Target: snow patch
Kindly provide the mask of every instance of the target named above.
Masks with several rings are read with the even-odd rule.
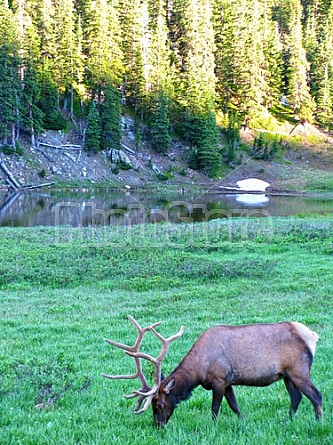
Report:
[[[259,191],[264,192],[269,185],[270,187],[269,183],[256,178],[250,178],[248,179],[242,180],[237,182],[237,184],[240,190],[249,191]]]

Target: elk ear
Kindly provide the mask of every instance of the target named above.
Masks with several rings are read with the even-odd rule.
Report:
[[[175,383],[175,379],[173,378],[172,378],[163,389],[163,391],[165,394],[169,394],[169,393],[173,388]]]

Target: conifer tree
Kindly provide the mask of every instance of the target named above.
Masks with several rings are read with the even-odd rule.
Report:
[[[20,15],[24,17],[20,31],[20,44],[21,66],[20,75],[21,87],[21,91],[19,107],[22,124],[25,130],[30,133],[31,141],[31,145],[35,146],[35,136],[43,130],[43,124],[44,114],[37,104],[40,99],[40,85],[38,79],[38,74],[41,70],[40,39],[37,33],[37,30],[33,24],[31,19],[26,10],[21,10]]]
[[[101,104],[101,95],[103,83],[108,79],[112,79],[116,82],[120,82],[121,76],[123,71],[122,60],[122,53],[120,47],[120,30],[118,24],[118,13],[113,4],[106,0],[87,0],[84,5],[84,13],[82,19],[83,41],[83,53],[85,57],[85,77],[88,89],[92,94],[97,96],[98,106]]]
[[[163,94],[170,95],[171,93],[171,77],[170,60],[171,52],[168,38],[167,15],[165,0],[151,0],[149,6],[149,31],[151,36],[149,44],[149,48],[147,58],[146,79],[148,90],[152,92],[153,96],[161,90]]]
[[[101,126],[98,111],[94,100],[90,102],[87,124],[85,132],[84,145],[85,149],[88,151],[98,152],[101,148]]]
[[[55,29],[55,44],[56,50],[54,56],[54,74],[60,96],[63,98],[63,109],[68,110],[68,99],[70,96],[71,109],[71,113],[73,112],[72,108],[73,104],[74,84],[74,68],[76,45],[76,41],[74,15],[74,7],[73,0],[55,0],[54,3],[55,15],[54,19]]]
[[[213,112],[209,112],[199,118],[203,121],[200,124],[199,130],[201,133],[197,148],[198,150],[198,159],[199,165],[208,175],[213,177],[218,174],[221,162],[221,156],[219,146],[219,134],[216,122],[215,114]]]
[[[37,8],[32,17],[34,22],[36,24],[41,41],[41,51],[42,63],[49,68],[51,72],[56,68],[54,63],[56,56],[56,33],[55,10],[55,6],[53,0],[41,0],[36,2]]]
[[[214,0],[213,18],[215,49],[215,59],[216,87],[218,105],[219,104],[224,113],[228,113],[236,91],[235,84],[235,76],[233,62],[233,47],[235,27],[235,8],[233,2],[230,0]]]
[[[148,0],[134,0],[130,2],[126,0],[119,0],[119,20],[121,28],[121,48],[123,53],[124,71],[126,78],[126,95],[127,105],[133,107],[139,118],[142,120],[147,108],[148,83],[149,69],[150,71],[148,58],[150,43],[149,16]]]
[[[333,100],[333,70],[332,66],[333,54],[333,3],[322,0],[320,1],[312,1],[304,3],[305,15],[304,22],[305,36],[304,40],[307,53],[307,58],[310,64],[311,80],[311,92],[316,101],[316,117],[319,123],[327,127],[332,126]]]
[[[170,15],[170,28],[174,54],[173,60],[176,67],[178,76],[175,80],[175,98],[182,106],[194,113],[208,112],[214,109],[215,102],[214,43],[214,33],[212,23],[212,10],[210,0],[201,0],[197,1],[191,0],[174,0]]]
[[[110,84],[106,84],[103,88],[104,99],[100,109],[101,140],[101,144],[100,145],[101,149],[120,149],[120,142],[122,134],[121,131],[121,100],[119,92]]]
[[[221,157],[218,150],[216,121],[214,113],[215,109],[214,37],[212,22],[212,8],[209,0],[201,0],[197,1],[191,0],[175,0],[172,5],[169,24],[174,52],[174,62],[178,76],[175,79],[174,96],[180,107],[182,131],[186,139],[192,144],[196,158],[195,162],[199,168],[205,169],[213,176],[220,166]]]
[[[216,123],[215,113],[210,112],[209,113],[205,113],[188,116],[188,129],[187,138],[192,148],[192,151],[190,161],[190,167],[194,169],[200,169],[207,173],[210,176],[215,176],[219,170],[221,162],[221,155],[219,147],[219,132]]]
[[[306,122],[312,120],[312,116],[315,108],[315,103],[310,94],[310,88],[308,83],[309,69],[309,64],[307,60],[306,51],[303,45],[302,10],[302,6],[300,0],[284,0],[284,9],[281,18],[283,21],[283,29],[282,27],[286,69],[286,79],[287,97],[296,117],[302,121]]]
[[[264,64],[262,73],[264,78],[262,85],[264,89],[263,104],[268,109],[280,102],[283,91],[283,47],[280,38],[279,28],[276,22],[272,18],[275,0],[266,0],[264,3],[262,21],[262,30],[261,37],[263,41]]]
[[[149,116],[150,128],[150,132],[152,139],[152,144],[156,151],[165,153],[168,151],[171,139],[170,134],[170,126],[169,111],[172,94],[172,73],[170,67],[170,51],[168,39],[168,33],[165,2],[162,0],[151,0],[149,6],[150,18],[149,27],[151,34],[151,39],[148,54],[148,61],[146,73],[146,79],[147,91],[149,94],[149,104],[147,101],[147,112]]]
[[[156,95],[154,106],[152,113],[152,121],[150,127],[152,138],[152,143],[155,150],[161,153],[167,153],[170,145],[170,121],[168,117],[168,98],[162,90]]]
[[[2,1],[0,3],[0,144],[9,144],[15,147],[16,137],[16,126],[19,119],[18,107],[19,107],[20,84],[19,73],[20,61],[18,51],[17,29],[15,25],[12,12],[6,3]]]
[[[43,111],[44,115],[43,122],[43,126],[45,129],[56,130],[60,130],[65,129],[67,124],[66,120],[60,112],[58,106],[58,90],[56,82],[53,80],[53,76],[51,72],[44,66],[43,71],[39,75],[40,92],[40,96],[39,100],[37,104],[39,108]]]
[[[20,111],[22,124],[26,130],[30,133],[31,145],[35,147],[35,136],[39,134],[44,128],[44,119],[45,115],[43,111],[39,108],[37,104],[40,98],[40,86],[37,80],[37,74],[31,66],[26,66],[24,73],[24,88],[22,91],[20,103]]]

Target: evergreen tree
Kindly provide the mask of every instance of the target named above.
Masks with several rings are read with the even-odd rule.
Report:
[[[53,79],[53,77],[49,70],[44,67],[44,70],[39,74],[40,92],[40,96],[39,100],[37,104],[44,114],[43,123],[43,128],[51,130],[60,130],[65,129],[67,124],[66,120],[60,112],[58,108],[58,92],[57,85]]]
[[[265,89],[264,91],[263,104],[266,108],[270,108],[280,102],[283,91],[283,47],[280,38],[279,28],[276,22],[272,18],[274,1],[268,0],[264,2],[264,6],[262,20],[263,25],[262,32],[263,46],[264,60],[263,71],[264,81],[262,85]]]
[[[85,135],[84,148],[88,151],[98,152],[101,147],[101,126],[97,108],[95,102],[91,100],[89,111],[86,128]]]
[[[228,124],[226,129],[224,129],[224,133],[227,141],[226,147],[226,151],[224,154],[227,162],[233,162],[236,158],[236,153],[239,147],[240,141],[240,126],[239,119],[236,113],[230,112],[228,114]]]
[[[71,108],[70,111],[73,115],[73,107],[74,81],[75,71],[74,67],[76,52],[76,39],[75,30],[74,7],[73,0],[55,0],[54,3],[55,14],[54,18],[55,28],[55,36],[54,36],[56,50],[54,56],[54,75],[58,88],[58,93],[63,99],[63,109],[68,110],[68,97],[70,97]]]
[[[30,134],[31,140],[31,145],[35,146],[35,135],[41,132],[44,127],[44,114],[37,104],[40,99],[40,85],[38,81],[38,72],[41,71],[40,44],[40,40],[36,29],[32,23],[31,17],[28,15],[26,9],[22,13],[25,17],[23,25],[21,29],[20,42],[20,50],[22,63],[21,72],[21,95],[19,108],[23,127]]]
[[[149,82],[149,74],[150,70],[149,63],[149,51],[151,38],[151,34],[149,28],[149,19],[148,0],[133,0],[131,3],[126,0],[119,0],[119,18],[121,29],[121,48],[124,56],[123,60],[125,69],[124,74],[126,78],[126,101],[127,105],[133,107],[135,111],[142,120],[147,109]]]
[[[210,175],[214,175],[220,166],[221,156],[219,152],[216,121],[214,113],[215,109],[214,37],[212,22],[212,8],[209,0],[201,0],[197,1],[191,0],[175,0],[170,11],[170,17],[169,24],[174,53],[173,62],[176,68],[177,74],[174,87],[174,97],[179,106],[181,132],[194,148],[195,157],[191,159],[201,168],[206,170]]]
[[[109,2],[106,0],[87,0],[84,4],[84,12],[82,18],[82,28],[83,32],[82,49],[85,59],[85,80],[89,90],[92,95],[96,95],[99,107],[101,100],[100,96],[104,82],[108,79],[112,79],[116,82],[120,82],[121,76],[123,71],[122,60],[122,53],[120,47],[120,30],[118,22],[118,13],[114,5],[117,2]]]
[[[19,73],[20,63],[18,52],[19,47],[16,33],[17,29],[15,25],[12,12],[4,2],[0,2],[0,144],[9,144],[15,147],[16,137],[16,129],[19,118],[18,107],[19,109],[20,83]]]
[[[282,38],[284,43],[286,84],[287,96],[289,102],[293,109],[295,116],[302,121],[311,121],[315,107],[315,103],[310,94],[310,88],[308,83],[309,71],[309,65],[303,43],[302,12],[302,6],[300,0],[284,0],[283,4],[284,8],[283,12],[280,16],[283,22],[282,32],[283,32]]]
[[[214,113],[210,112],[209,113],[192,115],[190,119],[190,131],[189,135],[194,155],[192,155],[191,163],[193,169],[193,164],[199,169],[201,169],[210,176],[215,176],[219,171],[221,163],[221,156],[219,146],[219,134]]]
[[[230,105],[234,102],[235,91],[236,91],[235,85],[236,73],[234,72],[233,59],[233,47],[235,28],[235,8],[233,2],[230,0],[215,0],[213,12],[213,22],[215,38],[215,62],[216,84],[217,100],[224,113],[228,113]]]
[[[171,52],[168,37],[167,16],[165,1],[163,0],[150,0],[149,9],[149,31],[151,35],[147,59],[146,78],[148,90],[152,92],[152,96],[159,95],[160,90],[164,94],[171,95],[171,77],[170,60]]]
[[[22,96],[20,102],[20,111],[23,127],[29,132],[31,139],[31,145],[35,146],[35,135],[44,130],[44,121],[45,115],[43,111],[39,108],[37,104],[40,99],[40,86],[37,80],[36,72],[30,67],[26,67],[24,73],[24,87],[22,91]]]
[[[71,85],[70,88],[70,115],[73,119],[74,115],[74,106],[77,100],[80,106],[81,117],[84,118],[85,114],[84,106],[85,99],[88,95],[87,90],[87,86],[85,82],[85,56],[83,52],[83,33],[81,15],[78,15],[75,27],[74,36],[74,44],[72,60]],[[66,107],[66,103],[64,101],[64,107]]]
[[[36,24],[41,41],[41,51],[42,63],[49,68],[52,73],[56,68],[55,64],[57,47],[56,40],[56,32],[55,9],[55,5],[53,0],[41,0],[36,2],[37,7],[36,10],[32,16],[33,20]]]
[[[104,100],[100,108],[101,139],[101,149],[107,149],[111,148],[118,149],[120,148],[120,142],[122,134],[121,131],[121,99],[119,93],[112,85],[108,84],[103,87]]]
[[[271,0],[261,1],[243,0],[239,2],[232,0],[215,0],[214,13],[214,25],[216,48],[215,54],[216,60],[217,89],[222,109],[225,113],[236,108],[247,123],[251,118],[261,116],[280,99],[282,88],[282,48],[279,37],[278,27],[272,19],[273,4]]]
[[[312,1],[304,3],[305,15],[304,21],[305,33],[304,43],[310,65],[311,79],[311,92],[316,101],[317,106],[316,111],[316,117],[319,122],[325,126],[330,127],[332,123],[333,103],[333,69],[332,65],[333,55],[333,2],[320,1]]]
[[[214,39],[214,33],[212,23],[212,10],[210,0],[174,0],[170,15],[170,22],[171,41],[173,45],[173,62],[176,67],[177,75],[174,88],[175,94],[175,98],[181,106],[189,110],[190,113],[208,113],[214,110],[215,104]]]
[[[151,134],[152,138],[152,143],[155,150],[161,153],[167,153],[170,145],[170,121],[168,117],[168,99],[166,95],[161,90],[157,95],[155,101],[154,108],[152,114],[152,121],[150,127]]]

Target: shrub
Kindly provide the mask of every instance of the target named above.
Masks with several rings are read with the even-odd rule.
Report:
[[[38,174],[41,178],[45,178],[46,174],[46,170],[43,168]]]

